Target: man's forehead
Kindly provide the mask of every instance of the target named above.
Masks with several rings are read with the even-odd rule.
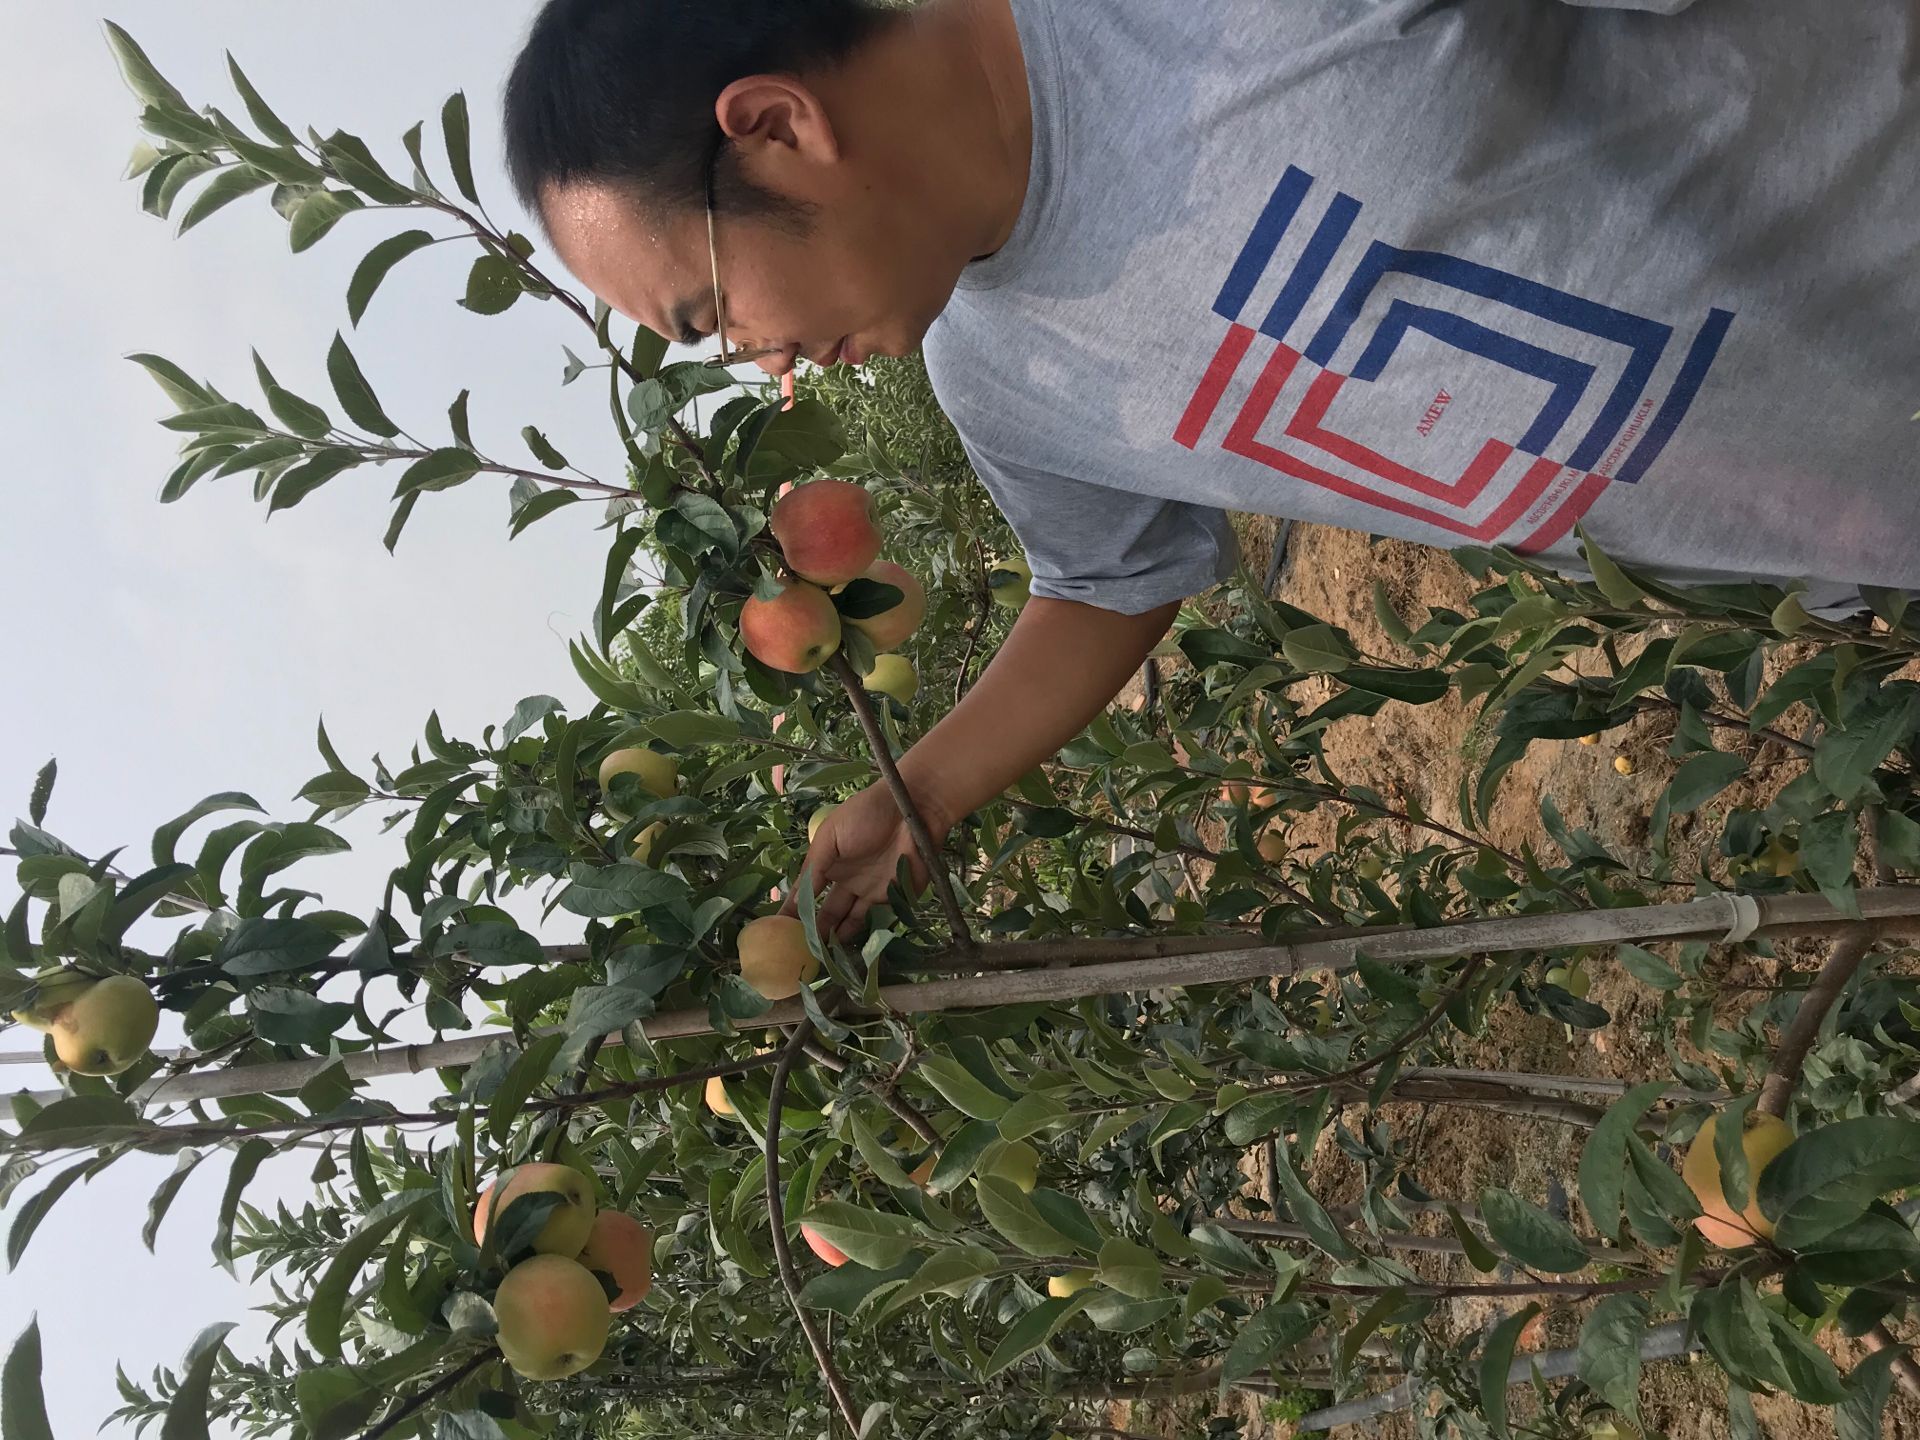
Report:
[[[543,206],[548,230],[562,262],[610,305],[630,318],[654,327],[685,307],[682,297],[691,294],[691,281],[696,278],[689,261],[676,255],[672,240],[659,216],[643,214],[631,198],[601,183],[549,187]]]

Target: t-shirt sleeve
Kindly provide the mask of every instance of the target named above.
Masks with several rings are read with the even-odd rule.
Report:
[[[1138,614],[1206,590],[1231,575],[1238,558],[1237,543],[1226,512],[1213,507],[1144,496],[999,461],[970,443],[966,447],[973,465],[1020,540],[1033,573],[1030,594],[1076,601],[1124,614]]]

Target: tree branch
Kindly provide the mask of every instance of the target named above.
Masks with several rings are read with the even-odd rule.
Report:
[[[489,1361],[499,1358],[499,1351],[491,1347],[476,1354],[463,1364],[410,1397],[391,1414],[362,1436],[362,1440],[378,1440],[394,1431],[399,1425],[437,1398],[453,1389]]]
[[[779,1055],[770,1086],[768,1120],[765,1135],[765,1186],[772,1243],[780,1278],[821,1375],[850,1432],[858,1435],[861,1418],[823,1336],[801,1299],[801,1285],[785,1232],[784,1195],[779,1147],[783,1101],[791,1071],[815,1033],[812,1021],[803,1016]]]
[[[966,952],[976,948],[971,931],[952,888],[949,874],[912,796],[902,778],[859,677],[843,654],[836,653],[828,664],[840,682],[859,721],[875,760],[901,813],[945,913],[956,944]]]
[[[1784,1115],[1809,1053],[1831,1008],[1835,1005],[1879,937],[1878,927],[1862,924],[1837,939],[1830,956],[1801,1000],[1800,1006],[1776,1048],[1754,1108],[1757,1114],[1779,1117]]]

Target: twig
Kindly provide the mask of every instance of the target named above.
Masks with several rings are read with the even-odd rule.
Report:
[[[861,1417],[834,1362],[823,1336],[801,1299],[801,1283],[785,1233],[784,1197],[779,1144],[784,1097],[791,1071],[815,1033],[811,1019],[803,1016],[779,1056],[770,1085],[768,1121],[765,1134],[765,1186],[772,1243],[780,1278],[825,1384],[850,1431],[858,1435]]]
[[[395,1411],[362,1436],[362,1440],[379,1440],[393,1431],[402,1423],[435,1399],[451,1390],[488,1362],[499,1357],[498,1350],[490,1347],[475,1355],[462,1365],[411,1396]]]
[[[1311,1412],[1296,1421],[1296,1431],[1302,1433],[1328,1430],[1412,1407],[1421,1391],[1418,1382],[1409,1380],[1388,1390]],[[1509,1387],[1528,1384],[1536,1370],[1544,1379],[1558,1379],[1576,1374],[1578,1350],[1571,1348],[1559,1351],[1520,1355],[1511,1362],[1506,1380]],[[1643,1360],[1677,1359],[1699,1343],[1696,1338],[1689,1344],[1686,1322],[1677,1321],[1647,1330],[1640,1343],[1640,1355]]]
[[[858,1077],[862,1086],[926,1143],[937,1144],[941,1137],[929,1120],[897,1093],[891,1082],[880,1081],[863,1076]],[[847,1062],[831,1054],[817,1044],[809,1042],[804,1050],[809,1059],[835,1073],[845,1073]]]
[[[945,913],[956,945],[966,952],[976,948],[971,931],[952,888],[948,872],[912,796],[901,777],[888,744],[858,676],[844,655],[836,652],[829,665],[841,683],[884,778],[903,817]]]
[[[1453,1001],[1460,996],[1474,979],[1485,958],[1483,953],[1471,955],[1459,979],[1439,1000],[1422,1019],[1385,1048],[1342,1071],[1315,1080],[1312,1086],[1329,1085],[1356,1079],[1408,1049],[1438,1024]]]
[[[1817,1039],[1824,1020],[1854,976],[1879,935],[1877,926],[1863,925],[1849,931],[1835,943],[1832,953],[1803,997],[1798,1010],[1776,1048],[1754,1108],[1757,1114],[1779,1117],[1784,1115],[1808,1054]]]
[[[1906,1350],[1905,1346],[1893,1335],[1886,1324],[1875,1324],[1862,1337],[1863,1342],[1871,1351],[1890,1349],[1898,1352],[1890,1367],[1892,1375],[1906,1393],[1913,1396],[1920,1396],[1920,1366]]]

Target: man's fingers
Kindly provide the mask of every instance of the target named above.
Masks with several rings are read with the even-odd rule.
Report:
[[[863,897],[855,900],[848,913],[846,918],[835,931],[836,937],[844,941],[852,940],[858,936],[865,926],[868,913],[872,906],[872,901]]]

